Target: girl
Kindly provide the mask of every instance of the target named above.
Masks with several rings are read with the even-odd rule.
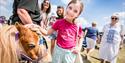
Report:
[[[48,14],[50,13],[51,7],[49,0],[44,0],[42,4],[41,5],[41,16],[42,20],[40,24],[43,29],[47,29],[49,21],[48,20]]]
[[[76,53],[77,55],[78,51],[79,53],[81,48],[83,35],[82,28],[75,23],[75,19],[81,14],[83,7],[83,5],[81,1],[77,0],[71,0],[71,1],[68,5],[66,9],[66,13],[64,19],[60,19],[56,21],[53,25],[51,29],[48,30],[48,34],[52,34],[54,31],[58,31],[57,40],[56,44],[54,48],[52,60],[52,63],[74,63],[74,62],[76,58]],[[76,47],[77,41],[77,36],[78,38],[78,47]],[[77,32],[78,30],[78,34]]]
[[[101,63],[105,63],[104,62],[105,59],[106,63],[116,63],[116,59],[118,54],[120,43],[123,37],[123,29],[119,22],[119,20],[118,15],[115,15],[111,16],[111,23],[104,26],[103,30],[104,34],[103,34],[100,48],[99,53],[101,59]]]

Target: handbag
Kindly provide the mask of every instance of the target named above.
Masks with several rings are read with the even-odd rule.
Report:
[[[77,55],[76,53],[76,58],[74,63],[83,63],[83,61],[80,53],[79,51]],[[79,26],[77,24],[78,29],[77,27],[76,39],[76,47],[78,47],[78,40],[79,42],[78,37]]]

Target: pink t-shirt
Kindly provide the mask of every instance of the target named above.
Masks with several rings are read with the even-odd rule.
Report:
[[[75,24],[73,24],[69,22],[64,19],[60,19],[58,20],[53,24],[52,28],[57,31],[58,31],[57,40],[57,45],[65,49],[70,49],[76,46],[76,36],[78,28],[79,27]],[[80,26],[79,28],[78,37],[81,37],[83,34],[82,28]]]

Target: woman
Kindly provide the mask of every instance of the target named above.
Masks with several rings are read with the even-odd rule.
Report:
[[[116,63],[116,59],[119,51],[120,42],[122,42],[123,36],[123,29],[119,22],[119,18],[118,15],[112,15],[111,18],[111,23],[108,24],[104,26],[103,31],[104,33],[102,37],[101,46],[99,52],[100,57],[101,59],[101,63],[105,63],[103,62],[106,61],[106,63]]]
[[[42,4],[41,5],[41,16],[42,20],[40,24],[41,24],[41,26],[43,29],[47,29],[49,21],[48,20],[48,15],[50,12],[51,6],[49,1],[48,0],[44,0]]]

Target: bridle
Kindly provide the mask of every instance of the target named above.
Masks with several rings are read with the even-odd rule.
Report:
[[[34,60],[27,55],[26,54],[25,52],[18,50],[17,51],[19,57],[20,55],[20,57],[19,61],[22,62],[22,61],[26,61],[34,63],[38,63],[44,56],[41,55],[41,52],[38,56],[38,59]],[[46,41],[44,37],[37,33],[37,35],[38,35],[40,40],[39,41],[39,47],[41,45],[45,45],[46,49],[46,53],[47,52],[48,46]],[[17,43],[18,41],[17,42],[19,34],[20,33],[16,33],[15,37],[16,41]],[[34,32],[34,31],[33,30],[33,32]]]

